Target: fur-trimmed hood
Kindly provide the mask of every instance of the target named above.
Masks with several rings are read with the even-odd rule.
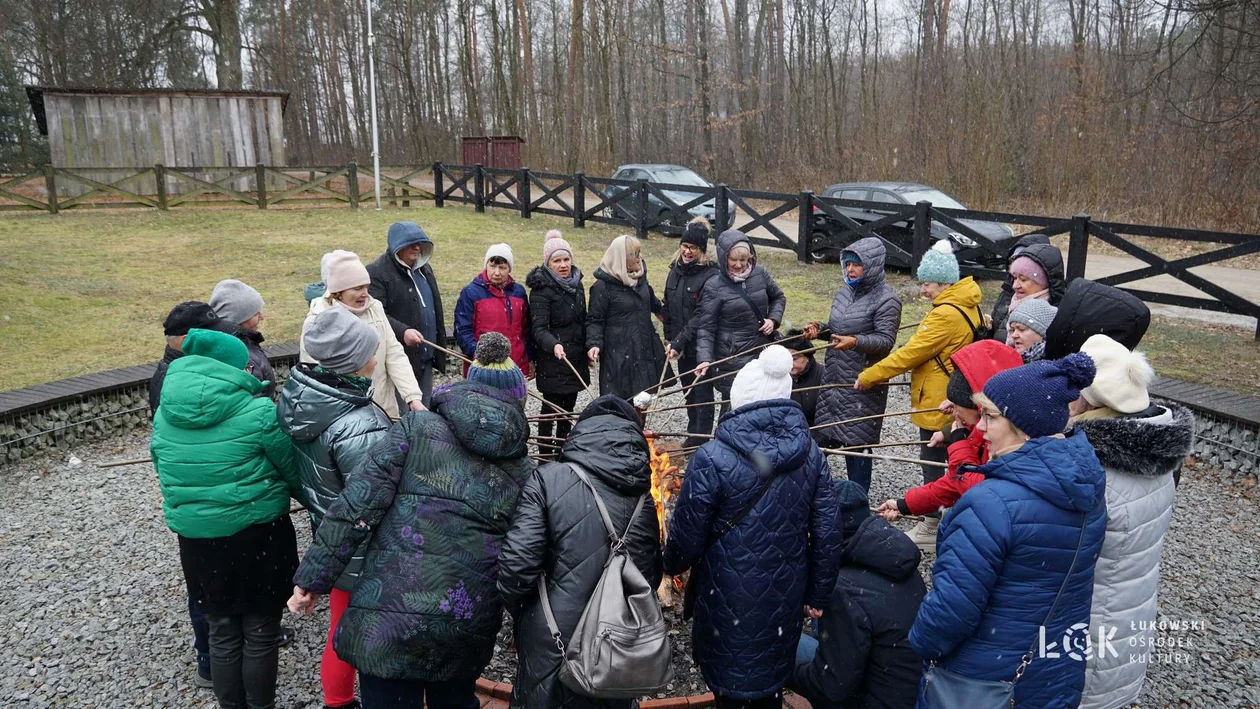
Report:
[[[1175,471],[1193,451],[1195,431],[1194,417],[1188,409],[1165,401],[1153,402],[1153,408],[1161,409],[1158,415],[1142,418],[1129,417],[1078,421],[1076,426],[1086,434],[1103,466],[1110,470],[1146,477],[1157,477]]]

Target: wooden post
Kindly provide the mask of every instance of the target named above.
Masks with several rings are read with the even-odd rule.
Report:
[[[649,193],[646,180],[641,178],[637,181],[636,188],[637,192],[635,198],[637,204],[636,237],[642,240],[648,239],[648,230],[647,225],[648,217]]]
[[[48,206],[49,214],[59,214],[56,180],[54,168],[51,164],[45,164],[43,167],[46,185],[46,189],[48,198]]]
[[[728,187],[724,184],[719,184],[716,188],[714,218],[715,223],[714,232],[718,234],[727,229],[727,225],[730,220],[729,207],[729,202],[727,196]]]
[[[813,191],[805,190],[799,194],[798,213],[798,251],[797,255],[800,262],[807,264],[812,263]]]
[[[392,184],[387,191],[388,200],[387,202],[389,207],[393,208],[397,207],[396,194],[397,196],[396,189]]]
[[[266,209],[268,198],[266,184],[266,169],[264,164],[260,162],[255,166],[256,176],[257,202],[259,209]]]
[[[915,206],[912,253],[914,265],[916,271],[924,255],[931,247],[931,203],[927,201],[918,201]]]
[[[161,163],[154,165],[156,184],[156,195],[158,208],[163,211],[168,211],[168,202],[165,167]]]
[[[1078,214],[1073,217],[1070,233],[1067,264],[1065,271],[1067,281],[1085,277],[1088,251],[1088,227],[1090,220],[1090,216],[1086,214]]]
[[[434,186],[434,193],[435,207],[440,208],[444,207],[444,196],[442,162],[436,160],[433,164]]]
[[[484,178],[483,165],[479,163],[474,168],[474,203],[475,211],[483,214],[485,210],[484,191]]]
[[[530,171],[528,167],[522,167],[518,178],[517,187],[517,198],[520,204],[520,216],[524,219],[531,219],[530,204],[531,199],[530,178]]]
[[[358,171],[356,162],[350,162],[347,167],[347,192],[349,199],[349,204],[351,209],[359,209]]]
[[[401,187],[401,192],[402,196],[401,205],[404,208],[410,208],[410,195],[409,188],[405,187]]]
[[[585,228],[585,180],[584,172],[579,171],[574,174],[573,224],[575,228]]]

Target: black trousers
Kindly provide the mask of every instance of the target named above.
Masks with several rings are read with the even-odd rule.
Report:
[[[544,400],[553,404],[567,412],[572,412],[575,406],[578,394],[576,393],[563,394],[543,392]],[[554,420],[554,438],[566,439],[572,427],[572,419],[566,418],[559,418]],[[539,421],[538,426],[538,433],[540,437],[553,437],[553,421],[548,419]],[[545,458],[554,458],[559,449],[544,447],[540,450]],[[550,407],[544,406],[541,413],[545,415],[559,413]],[[550,441],[544,440],[543,443],[559,445],[558,441]]]
[[[777,693],[770,696],[751,700],[729,698],[715,693],[715,708],[720,709],[781,709],[783,702],[782,693]]]
[[[714,421],[714,385],[710,383],[690,388],[685,397],[687,404],[709,404],[694,406],[688,409],[688,433],[709,435],[713,433]],[[693,356],[689,357],[683,356],[678,360],[678,369],[683,372],[687,372],[695,368],[698,363]],[[683,446],[688,448],[701,445],[710,439],[691,436],[686,439]],[[685,374],[679,379],[683,388],[690,387],[698,379],[694,374]]]
[[[925,442],[921,447],[920,458],[925,461],[931,461],[946,464],[948,463],[948,446],[932,447],[927,446],[926,442],[932,438],[934,430],[919,428],[919,439]],[[927,465],[922,465],[924,485],[936,481],[945,475],[947,468]],[[924,516],[935,517],[940,517],[940,511],[934,511]]]
[[[208,615],[209,631],[209,644],[213,689],[221,709],[272,709],[275,705],[279,651],[281,640],[281,610],[272,613],[232,615]]]

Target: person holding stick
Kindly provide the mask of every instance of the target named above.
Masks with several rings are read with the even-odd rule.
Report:
[[[941,240],[925,253],[917,271],[921,296],[932,302],[932,307],[906,344],[860,373],[854,386],[857,391],[864,391],[907,371],[911,372],[911,407],[917,410],[927,410],[911,416],[911,422],[919,428],[920,440],[924,441],[919,458],[941,464],[947,463],[947,452],[944,447],[927,445],[934,434],[950,422],[951,417],[937,409],[946,399],[947,388],[952,369],[946,363],[951,355],[977,339],[977,328],[983,323],[983,315],[979,309],[982,298],[980,286],[970,277],[960,278],[958,262],[948,241]],[[912,529],[911,537],[921,548],[934,549],[940,513],[934,513]],[[944,466],[923,466],[924,484],[933,482],[944,474]]]
[[[586,334],[589,360],[600,363],[600,395],[614,395],[627,400],[657,384],[660,380],[659,374],[666,365],[665,350],[652,322],[652,314],[661,314],[663,307],[648,282],[639,240],[632,235],[622,235],[613,240],[603,256],[590,292]]]
[[[574,262],[572,248],[557,229],[547,231],[543,247],[543,265],[536,267],[527,275],[526,284],[529,288],[530,334],[534,345],[537,388],[546,400],[566,412],[573,412],[578,396],[590,382],[589,365],[585,349],[587,306],[581,271]],[[562,417],[555,421],[554,431],[557,438],[566,439],[571,428],[571,419]],[[553,422],[549,419],[538,422],[538,434],[543,437],[552,437]]]
[[[885,280],[885,247],[880,239],[867,237],[854,242],[841,256],[845,285],[835,293],[827,326],[833,345],[825,354],[823,380],[825,384],[852,382],[862,370],[888,355],[895,345],[902,312],[902,301]],[[889,387],[876,387],[865,391],[842,388],[824,389],[819,395],[818,423],[827,423],[885,412]],[[821,446],[854,448],[879,442],[884,419],[877,418],[820,429],[813,435]],[[873,458],[845,455],[847,477],[869,491],[873,466]],[[811,340],[818,338],[821,329],[819,323],[810,323],[805,329],[805,337]]]
[[[714,396],[712,384],[696,383],[699,379],[693,372],[697,365],[696,344],[701,293],[706,283],[718,274],[718,269],[708,261],[707,250],[710,228],[706,217],[697,217],[687,224],[680,239],[679,251],[672,263],[665,287],[663,321],[667,358],[678,360],[678,369],[684,372],[679,378],[684,389],[686,402],[696,405],[688,409],[688,432],[709,434],[713,430],[714,414],[712,404]],[[698,446],[702,441],[697,438],[688,438],[684,443],[685,447]]]
[[[708,374],[716,376],[741,370],[743,366],[758,356],[756,351],[733,357],[752,348],[774,341],[786,308],[786,296],[765,268],[758,263],[755,248],[743,232],[732,229],[724,232],[717,238],[717,257],[720,274],[706,283],[701,294],[697,341],[697,358],[700,362],[694,375],[702,380]],[[730,410],[732,378],[726,377],[714,382],[714,387],[722,396],[722,414]],[[723,359],[730,360],[713,366],[717,371],[710,373],[710,364]]]

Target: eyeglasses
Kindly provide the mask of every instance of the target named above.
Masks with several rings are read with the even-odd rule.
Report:
[[[693,244],[688,243],[684,243],[680,245],[680,249],[686,251],[693,251],[697,252],[701,250],[698,246]]]

